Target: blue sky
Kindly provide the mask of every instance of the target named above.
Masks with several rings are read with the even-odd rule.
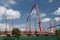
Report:
[[[25,27],[27,16],[29,14],[29,12],[33,5],[34,4],[34,0],[12,0],[10,1],[10,0],[0,0],[0,9],[4,10],[2,11],[2,12],[0,12],[1,15],[1,19],[0,22],[1,24],[5,24],[6,23],[4,18],[7,18],[5,16],[8,16],[8,23],[10,25],[13,23],[11,22],[12,18],[10,16],[14,16],[14,19],[13,19],[14,20],[14,26],[18,25],[20,29],[21,26],[24,26]],[[48,22],[51,20],[52,20],[52,24],[54,24],[53,22],[54,22],[54,20],[56,20],[56,24],[60,24],[60,0],[36,0],[36,3],[37,3],[39,10],[39,11],[41,15],[41,20],[42,20],[42,26],[47,26],[48,27],[49,26],[49,23]],[[32,10],[35,13],[35,11],[34,10]],[[6,11],[6,13],[4,12],[3,11]],[[38,19],[37,19],[37,22],[38,22]],[[34,22],[31,22],[31,24]],[[32,27],[33,25],[31,25]],[[33,14],[32,17],[33,17]],[[17,13],[15,14],[15,13]],[[38,26],[38,24],[37,25]],[[2,13],[3,13],[3,14]],[[5,14],[4,14],[5,13]],[[23,27],[22,28],[23,28]]]

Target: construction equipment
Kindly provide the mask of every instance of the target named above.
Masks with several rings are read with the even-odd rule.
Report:
[[[6,25],[5,30],[5,34],[7,34],[7,16],[6,18]]]
[[[46,28],[49,29],[50,29],[50,33],[55,34],[56,28],[56,27],[60,26],[60,24],[58,25],[56,25],[56,20],[54,20],[54,24],[53,26],[50,19],[50,27]]]
[[[40,32],[42,32],[42,27],[41,22],[40,13],[38,7],[38,5],[36,4],[36,0],[30,11],[26,21],[26,30],[28,33],[27,29],[28,31],[28,23],[32,10],[35,8],[37,12],[38,18],[38,23]]]
[[[60,26],[60,24],[56,25],[56,20],[54,20],[54,25],[52,27],[48,27],[47,29],[54,28],[55,26],[55,28],[59,26]]]
[[[12,31],[14,29],[13,20],[13,15],[12,18]]]

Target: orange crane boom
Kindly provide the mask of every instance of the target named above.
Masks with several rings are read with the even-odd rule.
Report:
[[[38,9],[38,5],[36,3],[36,7],[35,5],[38,17],[39,25],[40,32],[42,32],[41,22],[40,13]]]
[[[38,6],[35,2],[33,6],[31,9],[27,18],[26,22],[28,25],[28,21],[30,16],[33,9],[34,8],[36,8],[37,13],[38,17],[39,24],[38,22],[39,26],[40,32],[42,32],[41,24],[40,13],[38,9]],[[26,27],[28,27],[27,24]]]

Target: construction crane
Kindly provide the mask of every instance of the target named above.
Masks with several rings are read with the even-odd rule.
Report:
[[[60,26],[60,24],[58,24],[58,25],[46,28],[48,29]]]
[[[35,28],[35,35],[37,33],[36,22],[36,18],[34,18]]]
[[[54,20],[54,25],[52,27],[51,22],[50,20],[50,27],[46,28],[51,30],[50,31],[50,32],[55,33],[56,29],[56,27],[60,26],[60,24],[58,25],[56,25],[56,20]]]
[[[50,19],[50,25],[51,29],[50,27],[50,32],[52,32],[52,24]]]
[[[6,16],[6,22],[5,33],[7,35],[11,35],[9,34],[8,34],[7,27],[8,27],[7,23],[8,25],[7,20],[8,22],[8,16]],[[14,29],[13,20],[13,15],[12,18],[12,31]]]
[[[43,27],[43,32],[46,32],[46,26]]]
[[[5,34],[7,34],[7,16],[6,18],[6,25],[5,30]]]
[[[12,31],[14,29],[13,20],[13,15],[12,18]]]
[[[29,32],[30,36],[32,31],[31,30],[31,18],[29,18]]]
[[[26,32],[28,28],[28,23],[32,10],[35,8],[37,12],[38,18],[38,23],[40,32],[42,32],[42,27],[41,22],[40,13],[38,9],[38,5],[36,4],[36,0],[30,11],[26,21]]]
[[[60,24],[56,25],[56,20],[54,20],[54,25],[51,27],[46,28],[48,29],[56,27],[55,28],[58,26],[60,26]]]

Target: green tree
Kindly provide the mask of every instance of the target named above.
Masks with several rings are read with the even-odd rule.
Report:
[[[56,35],[60,35],[60,29],[59,29],[55,31]]]
[[[16,36],[20,36],[20,30],[18,28],[14,28],[12,31],[12,35]]]

